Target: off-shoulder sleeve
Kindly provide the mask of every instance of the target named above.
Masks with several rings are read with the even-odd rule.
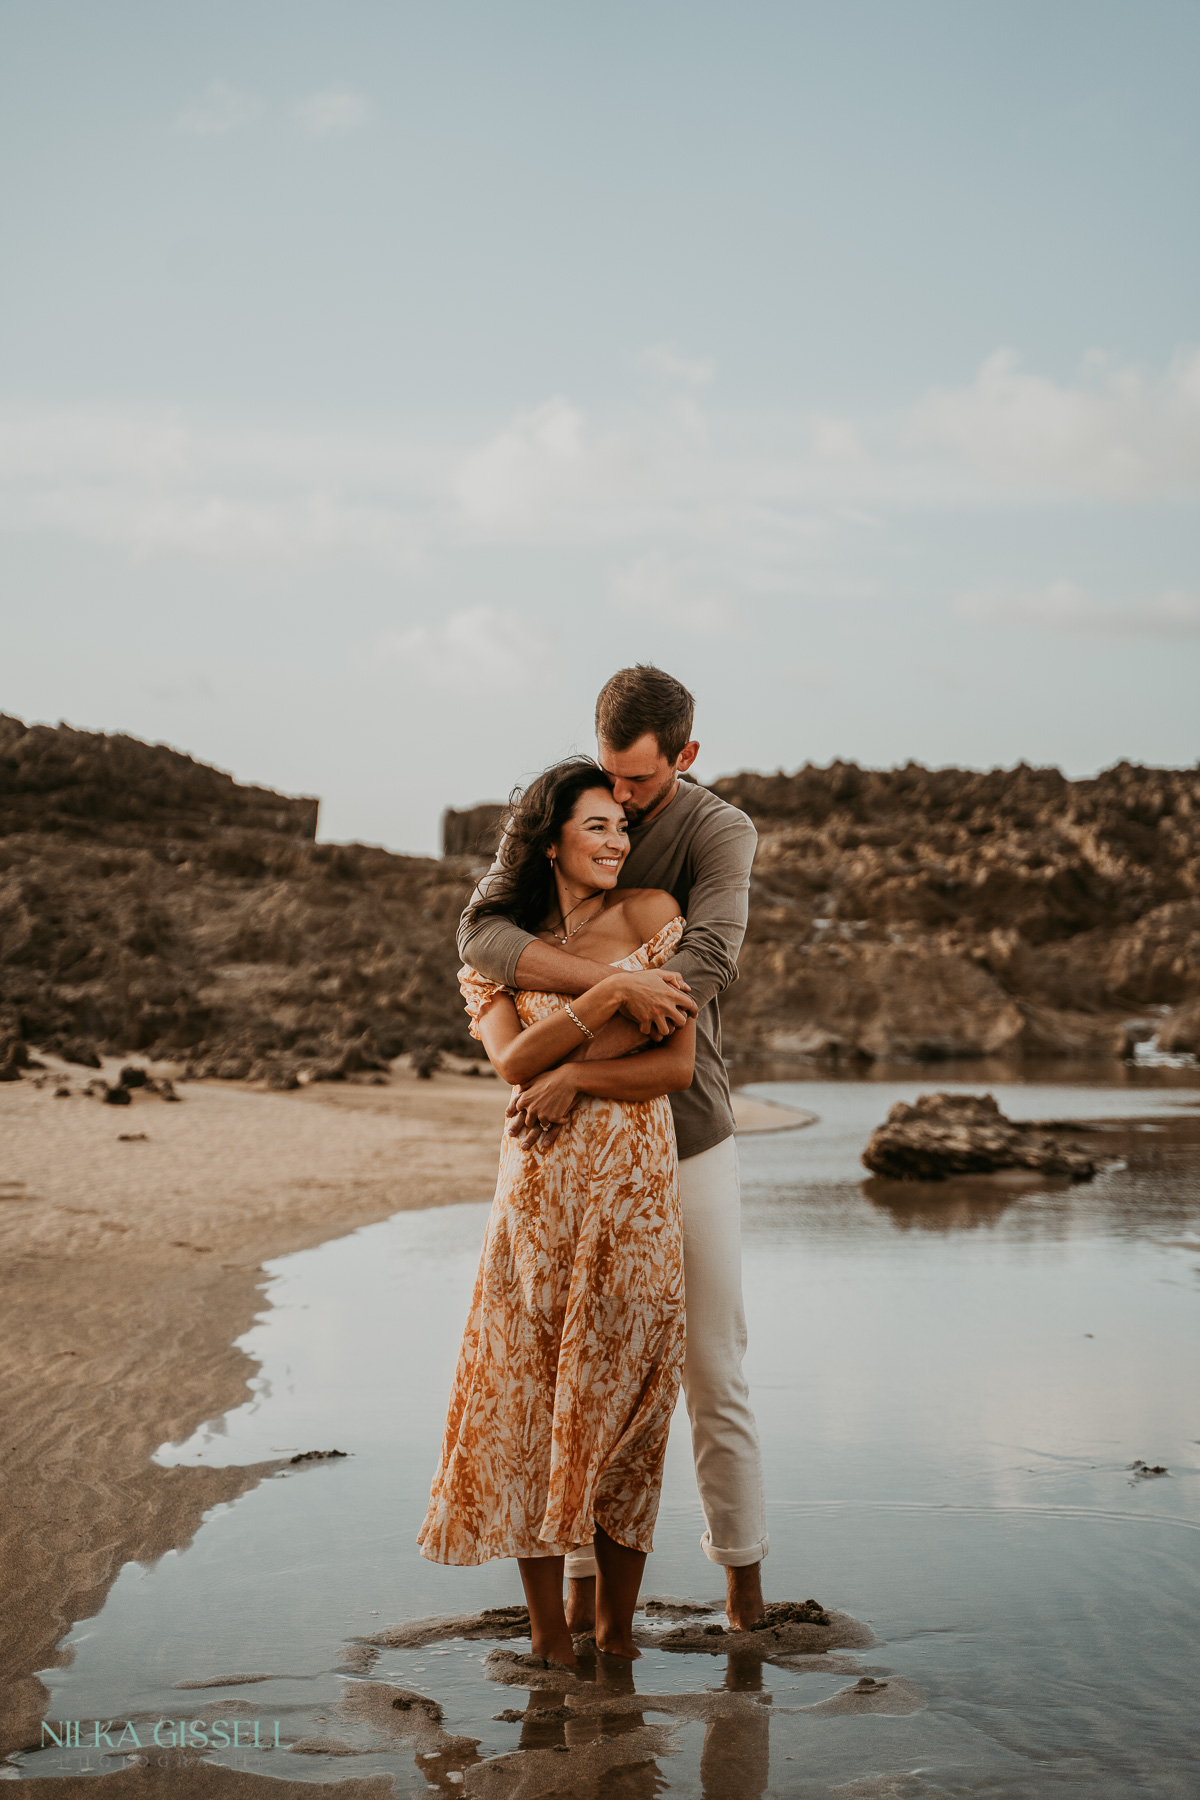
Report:
[[[471,966],[463,964],[458,973],[459,986],[465,1001],[470,1020],[469,1029],[471,1035],[478,1040],[481,1035],[477,1024],[483,1014],[498,997],[512,991],[500,983],[487,979]]]
[[[644,946],[647,968],[658,968],[670,957],[677,947],[684,931],[686,921],[683,917],[677,916],[666,923]]]

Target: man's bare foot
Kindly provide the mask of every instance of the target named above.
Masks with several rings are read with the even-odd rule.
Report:
[[[595,1602],[596,1580],[594,1576],[589,1578],[569,1578],[567,1585],[566,1618],[569,1630],[576,1634],[593,1631],[595,1627]]]
[[[631,1634],[625,1635],[615,1634],[605,1636],[604,1641],[597,1635],[597,1648],[602,1654],[620,1658],[630,1661],[640,1659],[641,1653],[634,1643]]]
[[[739,1567],[727,1567],[727,1615],[731,1630],[751,1630],[763,1618],[764,1606],[761,1584],[761,1563],[755,1563]]]

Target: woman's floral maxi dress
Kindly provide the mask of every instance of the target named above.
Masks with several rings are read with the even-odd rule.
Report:
[[[507,1135],[502,1144],[498,1181],[453,1388],[438,1469],[418,1542],[427,1559],[452,1564],[478,1564],[494,1558],[552,1556],[591,1543],[595,1524],[630,1550],[650,1551],[669,1426],[679,1387],[685,1341],[681,1223],[674,1128],[666,1097],[636,1103],[580,1096],[565,1129],[549,1152],[525,1152]],[[676,918],[616,968],[632,970],[659,967],[677,946],[684,922]],[[481,1013],[503,989],[466,967],[459,973],[474,1036]],[[514,997],[523,1025],[536,1024],[561,1007],[566,996],[518,991]]]

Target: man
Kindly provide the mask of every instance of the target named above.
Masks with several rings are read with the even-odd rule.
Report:
[[[727,1568],[727,1612],[733,1629],[749,1629],[764,1613],[759,1568],[767,1550],[760,1453],[742,1366],[746,1337],[741,1287],[740,1196],[729,1083],[722,1057],[717,997],[733,980],[747,919],[749,879],[757,835],[745,815],[694,783],[681,780],[700,750],[692,736],[694,698],[677,680],[651,665],[639,665],[616,673],[599,694],[596,710],[598,761],[613,781],[613,797],[625,810],[631,845],[618,885],[666,889],[674,895],[687,921],[678,949],[660,971],[647,973],[634,1001],[577,1054],[614,1058],[650,1037],[659,1038],[698,1011],[695,1074],[689,1090],[671,1096],[680,1161],[687,1318],[687,1348],[683,1382],[691,1422],[697,1483],[707,1525],[701,1545],[709,1559]],[[506,919],[491,917],[470,926],[464,913],[457,940],[463,961],[505,986],[578,995],[609,975],[609,969],[535,938]],[[589,1550],[568,1556],[568,1621],[574,1630],[589,1629],[594,1620],[595,1563]],[[554,1134],[563,1115],[517,1120],[528,1141],[543,1130]]]

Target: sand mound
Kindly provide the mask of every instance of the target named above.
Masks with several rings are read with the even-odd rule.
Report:
[[[809,1621],[769,1623],[749,1632],[732,1631],[720,1626],[698,1622],[684,1624],[665,1634],[635,1633],[636,1642],[667,1651],[716,1655],[735,1653],[739,1656],[769,1661],[778,1657],[820,1654],[833,1649],[858,1649],[871,1647],[877,1640],[868,1626],[844,1613],[831,1609],[826,1614],[829,1623],[823,1625]],[[802,1610],[802,1603],[777,1603],[782,1609]]]

